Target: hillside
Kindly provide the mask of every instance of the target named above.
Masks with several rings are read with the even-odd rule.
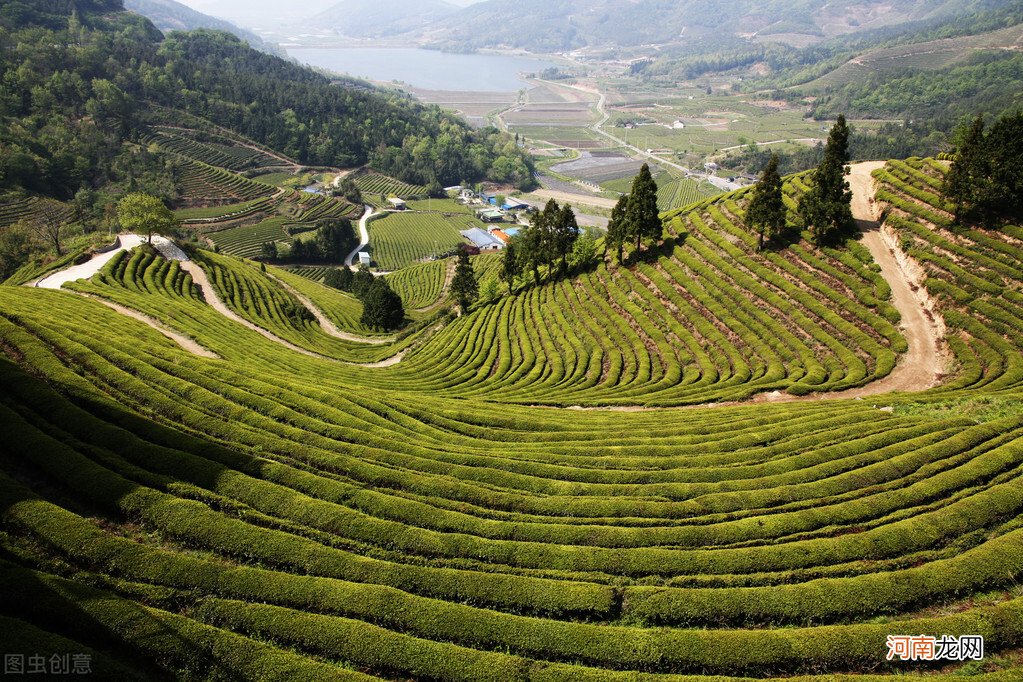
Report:
[[[886,210],[882,233],[930,298],[893,303],[923,309],[940,330],[949,368],[912,391],[939,384],[925,392],[883,395],[901,356],[914,356],[888,300],[902,265],[879,265],[871,257],[873,241],[820,251],[802,241],[790,250],[760,253],[742,220],[746,197],[736,193],[668,215],[658,258],[527,290],[437,328],[427,328],[414,341],[372,345],[338,340],[311,316],[289,312],[302,305],[282,282],[288,275],[193,250],[169,262],[160,250],[124,252],[90,280],[59,291],[0,286],[2,628],[11,649],[89,652],[96,670],[113,677],[208,676],[228,665],[236,679],[678,680],[870,673],[869,680],[901,679],[904,671],[931,672],[925,679],[958,679],[957,671],[981,672],[980,681],[1017,680],[1023,622],[1014,577],[1021,571],[1020,231],[949,231],[947,208],[932,192],[946,165],[916,158],[855,174],[858,213],[870,208],[873,193]],[[983,668],[974,660],[934,671],[914,662],[886,661],[886,636],[977,634],[986,638]],[[344,316],[346,295],[290,278],[340,329],[357,333]],[[822,400],[806,391],[868,390],[869,400]],[[560,410],[535,405],[628,405],[628,410]],[[700,409],[637,409],[640,405],[703,403]],[[803,190],[800,177],[787,179],[789,201]]]
[[[425,24],[441,20],[455,13],[460,8],[443,0],[390,0],[384,3],[377,0],[342,0],[330,8],[303,21],[303,25],[318,31],[329,30],[344,35],[363,38],[395,35],[417,30]]]
[[[198,12],[174,0],[125,0],[124,5],[126,9],[136,12],[150,19],[160,30],[165,32],[174,30],[187,31],[198,29],[210,29],[230,33],[240,38],[256,49],[283,57],[283,52],[276,46],[265,42],[258,36],[227,21]]]
[[[821,0],[801,0],[797,2],[688,0],[684,2],[664,2],[660,0],[641,0],[625,3],[602,0],[595,2],[579,0],[488,0],[469,7],[439,24],[425,27],[424,34],[438,43],[455,47],[514,47],[539,52],[556,52],[584,47],[633,46],[652,44],[678,44],[685,52],[712,52],[744,44],[755,38],[806,45],[830,37],[889,26],[964,10],[962,3],[930,0],[860,1],[838,5]]]

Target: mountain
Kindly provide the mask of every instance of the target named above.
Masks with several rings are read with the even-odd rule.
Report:
[[[420,29],[425,25],[442,20],[459,12],[459,7],[443,0],[342,0],[335,5],[304,22],[309,29],[332,30],[343,35],[363,37],[377,37],[402,34]]]
[[[558,51],[591,46],[633,46],[647,44],[702,44],[719,49],[731,42],[768,39],[805,45],[835,36],[904,23],[960,10],[965,3],[948,0],[861,0],[837,5],[826,0],[733,0],[638,0],[626,3],[607,0],[486,0],[426,28],[423,33],[435,43],[460,47],[512,47],[541,52]]]
[[[257,35],[225,20],[204,14],[174,0],[124,0],[124,7],[146,17],[163,32],[177,30],[186,31],[204,28],[228,32],[249,43],[253,48],[283,57],[283,53],[276,45],[265,42]]]

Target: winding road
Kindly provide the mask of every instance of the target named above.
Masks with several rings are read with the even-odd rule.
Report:
[[[354,260],[358,257],[359,252],[364,250],[368,246],[370,241],[368,229],[368,223],[370,219],[375,213],[373,206],[366,205],[364,214],[360,220],[358,225],[359,229],[361,242],[348,256],[345,261],[345,266],[349,268],[353,267]]]

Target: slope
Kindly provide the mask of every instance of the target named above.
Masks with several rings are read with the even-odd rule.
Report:
[[[942,163],[912,158],[875,170],[886,228],[906,244],[949,327],[958,369],[929,393],[847,401],[600,412],[531,407],[497,400],[517,380],[500,365],[529,373],[539,395],[578,395],[574,382],[549,378],[572,363],[569,349],[535,366],[527,359],[580,326],[556,311],[591,275],[507,300],[527,322],[500,364],[477,364],[488,395],[429,389],[429,376],[470,362],[429,341],[408,356],[420,359],[418,388],[402,367],[367,370],[293,352],[212,309],[165,260],[142,251],[89,286],[119,296],[194,337],[221,359],[197,358],[157,331],[100,304],[59,291],[0,286],[0,422],[7,437],[0,441],[0,630],[18,646],[94,651],[97,672],[112,677],[215,677],[227,668],[234,679],[631,680],[706,682],[730,678],[829,680],[846,673],[881,682],[918,672],[926,680],[1018,681],[1023,619],[1015,578],[1023,568],[1023,416],[1018,405],[1023,369],[1019,332],[1020,232],[949,232],[943,207],[926,188],[940,182]],[[789,341],[738,300],[763,301],[742,272],[756,273],[768,287],[809,274],[822,285],[815,298],[836,315],[859,306],[847,285],[877,272],[855,246],[820,252],[803,245],[774,258],[752,254],[737,222],[745,197],[732,195],[669,216],[670,245],[656,262],[634,263],[598,277],[623,280],[681,260],[670,280],[696,327],[707,332],[719,323],[710,291],[730,296],[724,276],[739,282],[722,342]],[[244,263],[214,254],[196,260],[231,310],[280,331],[293,324],[272,304],[287,293]],[[984,636],[985,660],[927,664],[887,659],[887,638],[907,634]],[[638,285],[604,309],[597,295],[574,296],[572,305],[642,334],[655,333],[638,313],[669,304],[642,303]],[[448,331],[475,328],[472,352],[503,354],[506,342],[475,313],[449,325]],[[823,338],[811,348],[836,384],[848,379]],[[792,304],[776,309],[794,317],[811,304],[792,289]],[[652,383],[641,378],[603,391],[611,398]],[[853,331],[820,309],[822,332]],[[515,300],[541,298],[535,312]],[[788,179],[789,195],[800,190],[799,177]],[[870,291],[888,299],[876,278]]]

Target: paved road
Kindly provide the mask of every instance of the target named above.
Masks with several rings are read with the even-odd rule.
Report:
[[[366,205],[364,214],[360,220],[358,225],[359,229],[361,242],[345,260],[346,267],[352,268],[354,261],[358,256],[359,252],[364,250],[368,246],[370,241],[368,229],[368,222],[370,218],[375,212],[372,206]]]
[[[34,285],[40,288],[59,289],[67,282],[90,278],[97,273],[120,252],[133,249],[147,242],[146,237],[135,234],[123,234],[118,236],[118,247],[110,251],[97,255],[90,260],[82,264],[73,266],[52,274],[40,280]],[[186,256],[169,240],[160,236],[153,236],[153,246],[162,252],[165,257],[175,260],[187,260]]]

